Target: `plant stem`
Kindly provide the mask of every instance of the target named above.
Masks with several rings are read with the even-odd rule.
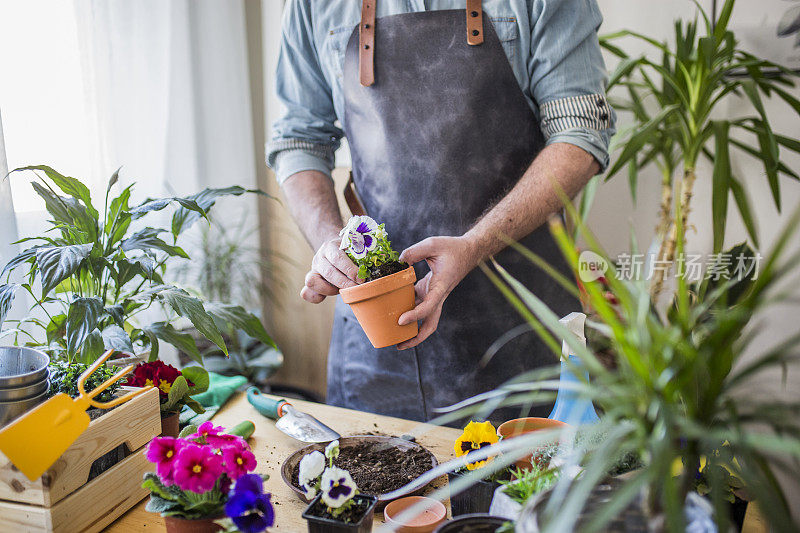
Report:
[[[681,215],[681,219],[684,235],[686,231],[691,199],[693,195],[693,188],[696,178],[694,166],[687,166],[684,171],[681,183],[681,195],[680,199]],[[677,227],[673,220],[669,227],[668,237],[663,240],[656,260],[662,265],[671,263],[675,258],[675,253],[677,237]],[[665,277],[670,268],[657,268],[653,270],[654,276],[652,294],[653,300],[657,299],[662,290]]]

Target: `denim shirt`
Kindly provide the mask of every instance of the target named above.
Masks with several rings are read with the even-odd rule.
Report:
[[[576,145],[594,156],[604,170],[608,164],[608,142],[614,131],[615,115],[605,98],[606,72],[596,33],[603,19],[595,0],[483,0],[484,24],[491,20],[522,91],[539,121],[548,144],[560,142]],[[334,154],[343,135],[344,100],[342,90],[342,73],[346,45],[353,30],[359,22],[361,2],[357,0],[287,0],[282,25],[282,37],[276,77],[277,95],[285,107],[282,115],[274,124],[273,137],[267,148],[267,164],[275,170],[279,184],[295,173],[305,170],[317,170],[329,175],[334,165]],[[465,9],[465,0],[379,0],[377,16],[441,9]]]

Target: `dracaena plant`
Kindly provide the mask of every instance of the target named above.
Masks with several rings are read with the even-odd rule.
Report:
[[[16,323],[2,335],[13,335],[16,343],[41,347],[53,356],[72,362],[93,362],[106,348],[132,354],[150,350],[150,360],[157,360],[160,340],[170,344],[201,362],[200,353],[191,335],[178,331],[171,323],[178,317],[186,317],[198,332],[227,353],[218,323],[243,332],[265,343],[275,346],[258,318],[241,307],[230,303],[208,303],[163,280],[173,260],[190,257],[178,244],[178,237],[209,211],[220,197],[247,193],[266,194],[257,190],[247,190],[239,186],[204,190],[191,196],[148,199],[137,205],[130,205],[133,183],[114,196],[110,194],[119,180],[119,170],[112,175],[106,188],[102,211],[94,207],[89,188],[76,178],[66,176],[45,165],[17,168],[11,172],[32,171],[38,178],[32,181],[33,189],[45,202],[50,228],[41,235],[24,238],[17,242],[33,244],[7,263],[0,276],[0,329],[16,294],[21,289],[31,296],[36,313]],[[145,218],[170,206],[175,207],[169,228],[145,225]],[[163,306],[167,319],[149,323],[139,323],[136,316],[158,303]]]
[[[605,281],[584,281],[586,296],[598,315],[588,326],[603,334],[618,357],[616,370],[606,370],[593,353],[559,322],[559,318],[532,292],[495,263],[494,269],[484,265],[484,271],[554,352],[560,354],[559,339],[565,339],[589,372],[591,379],[574,384],[577,393],[592,400],[603,414],[598,424],[580,429],[603,437],[577,440],[567,460],[584,468],[578,477],[562,476],[533,514],[524,512],[516,531],[601,531],[630,505],[637,505],[655,530],[686,531],[684,503],[702,475],[704,492],[714,505],[713,519],[721,532],[729,530],[728,504],[733,476],[758,503],[774,532],[798,531],[786,495],[776,479],[776,470],[797,475],[800,463],[800,425],[795,416],[800,403],[777,390],[765,395],[748,394],[763,371],[778,370],[800,359],[797,346],[799,334],[771,347],[754,340],[759,329],[754,322],[766,308],[785,299],[786,284],[796,281],[799,252],[789,252],[786,245],[797,237],[800,213],[797,209],[756,272],[739,279],[720,281],[709,277],[693,285],[684,278],[684,265],[678,262],[675,301],[667,313],[658,313],[646,281],[619,279],[608,272]],[[542,390],[551,390],[558,385],[552,381],[526,381],[523,377],[464,408],[474,412],[477,405],[527,405],[540,399]],[[641,458],[641,466],[616,482],[618,487],[588,510],[593,488],[603,482],[620,452]],[[550,226],[568,263],[577,267],[579,259],[574,242],[557,219]],[[578,222],[579,228],[590,249],[608,259],[592,235]],[[554,280],[576,295],[579,291],[569,279],[552,272]],[[683,231],[678,217],[677,251],[683,253]],[[542,259],[519,247],[537,264]],[[536,528],[527,523],[535,513],[538,524]],[[607,298],[608,287],[615,294],[614,303]],[[576,210],[566,205],[574,219]]]
[[[675,215],[680,207],[682,227],[686,229],[699,160],[704,157],[713,164],[711,174],[700,178],[712,180],[713,252],[719,252],[723,245],[729,197],[733,199],[753,244],[758,247],[757,231],[741,176],[735,176],[730,159],[731,152],[738,151],[761,162],[777,210],[781,209],[780,174],[800,180],[797,173],[780,161],[783,150],[800,152],[800,141],[774,133],[765,109],[764,99],[774,96],[784,101],[792,112],[800,115],[800,102],[789,92],[795,85],[796,74],[785,68],[740,49],[735,35],[728,27],[736,0],[726,0],[714,24],[698,3],[698,13],[702,21],[675,21],[674,43],[670,44],[627,30],[601,37],[601,45],[621,60],[609,79],[609,90],[614,108],[632,113],[634,124],[620,133],[613,143],[622,149],[606,176],[606,180],[627,169],[631,193],[635,201],[640,170],[653,165],[660,171],[662,189],[659,220],[656,230],[660,243],[657,260],[669,265],[674,260],[678,227]],[[753,108],[736,106],[743,111],[732,119],[717,119],[717,110],[728,103],[731,95],[745,97]],[[632,56],[616,43],[620,37],[629,37],[644,42],[652,52],[642,56]],[[655,297],[661,292],[667,270],[661,269],[654,274],[651,290]]]

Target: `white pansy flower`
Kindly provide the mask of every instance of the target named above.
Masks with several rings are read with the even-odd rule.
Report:
[[[322,500],[329,508],[339,508],[353,497],[358,489],[349,472],[346,470],[335,467],[328,467],[323,474],[321,482]]]
[[[325,468],[325,457],[320,451],[313,451],[302,458],[299,465],[298,482],[304,489],[309,488],[316,484],[316,480],[321,476]]]
[[[338,440],[334,440],[327,445],[325,449],[325,457],[332,461],[339,456],[339,445],[340,445]]]
[[[339,234],[342,238],[340,249],[347,251],[354,257],[358,259],[365,257],[367,253],[377,247],[377,233],[379,226],[375,220],[367,216],[353,216]]]

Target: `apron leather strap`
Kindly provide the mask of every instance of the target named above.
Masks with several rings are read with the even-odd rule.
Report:
[[[473,46],[482,44],[484,39],[483,30],[483,21],[482,0],[467,0],[466,17],[467,39],[468,44]]]
[[[359,28],[359,68],[360,82],[362,86],[371,86],[374,82],[374,55],[375,33],[375,25],[377,6],[377,0],[362,0],[361,22]]]
[[[359,27],[359,69],[360,85],[369,86],[373,85],[375,80],[374,69],[375,27],[378,0],[362,0],[361,21]],[[470,46],[482,44],[484,39],[483,28],[483,19],[482,0],[466,0],[466,19],[467,41]]]
[[[352,215],[359,216],[367,215],[366,211],[355,187],[352,170],[350,172],[348,181],[345,186],[343,195]]]

